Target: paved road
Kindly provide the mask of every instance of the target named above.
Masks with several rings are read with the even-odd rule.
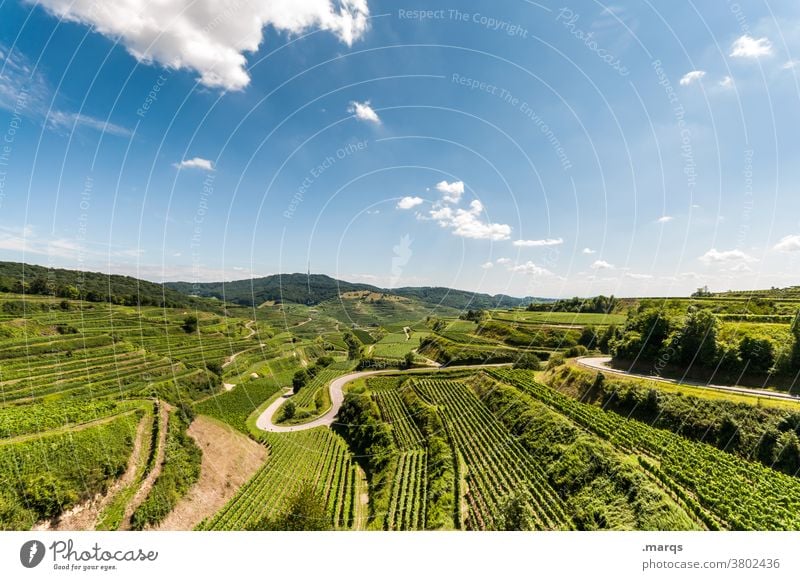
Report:
[[[582,366],[607,373],[615,374],[651,380],[678,385],[688,385],[693,387],[697,387],[761,397],[788,400],[796,402],[800,402],[800,397],[791,394],[772,391],[734,386],[716,385],[690,380],[677,380],[616,369],[607,366],[612,361],[611,357],[584,357],[577,359],[577,363]]]
[[[330,383],[329,387],[332,404],[328,412],[316,419],[307,423],[287,426],[273,424],[272,418],[283,403],[293,395],[288,391],[268,406],[257,419],[256,426],[263,431],[281,433],[302,431],[322,426],[329,426],[334,423],[335,418],[339,411],[344,399],[343,387],[348,383],[363,377],[381,374],[396,374],[401,371],[393,369],[353,372],[335,379]],[[474,365],[451,367],[461,369],[470,369],[509,366],[511,363],[499,363],[501,364]],[[420,368],[404,371],[409,374],[434,371],[438,368]]]

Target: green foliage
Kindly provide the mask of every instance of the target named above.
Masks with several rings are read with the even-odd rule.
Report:
[[[767,339],[760,339],[744,336],[739,344],[738,353],[741,361],[746,364],[746,368],[751,371],[760,372],[766,372],[770,370],[775,362],[775,355],[773,343]]]
[[[317,490],[313,484],[307,481],[303,481],[299,488],[289,500],[287,510],[276,517],[263,519],[247,526],[247,530],[299,531],[324,531],[333,529],[327,510],[325,496]]]
[[[0,530],[27,530],[38,520],[55,517],[76,504],[106,490],[111,481],[123,473],[133,444],[133,439],[141,412],[121,416],[104,424],[63,434],[46,436],[18,443],[0,444]]]
[[[289,400],[282,407],[282,421],[286,421],[290,420],[295,417],[296,411],[296,406],[293,401]]]
[[[513,368],[522,369],[537,370],[541,370],[541,360],[535,354],[529,353],[524,353],[513,363]]]
[[[531,303],[527,308],[528,311],[541,311],[564,312],[587,313],[611,313],[617,306],[620,302],[613,295],[609,297],[600,295],[592,298],[579,298],[577,297],[549,302],[544,303],[538,302]]]
[[[196,315],[189,314],[185,317],[183,323],[181,327],[187,334],[193,334],[197,332],[198,324],[198,319]]]

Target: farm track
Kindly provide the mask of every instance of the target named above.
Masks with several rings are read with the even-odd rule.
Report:
[[[132,499],[126,507],[119,530],[130,530],[131,518],[134,512],[147,497],[161,471],[165,456],[167,431],[170,409],[168,405],[162,401],[159,412],[159,419],[160,423],[156,457],[153,468],[144,480]]]
[[[272,418],[284,402],[292,396],[288,393],[278,398],[263,411],[256,421],[257,428],[266,432],[281,433],[298,432],[323,426],[328,428],[334,423],[344,399],[343,387],[351,382],[365,377],[386,374],[415,374],[435,372],[436,368],[422,368],[404,371],[400,371],[396,369],[372,371],[361,371],[344,375],[333,380],[329,386],[331,407],[326,413],[310,422],[298,425],[284,426],[274,424]],[[511,362],[482,365],[467,365],[450,368],[465,369],[478,369],[511,366]]]
[[[768,390],[733,386],[718,385],[685,379],[678,380],[611,368],[607,365],[612,361],[612,357],[584,357],[576,360],[577,364],[584,367],[608,373],[666,383],[678,386],[683,385],[752,396],[786,400],[800,403],[800,396]]]

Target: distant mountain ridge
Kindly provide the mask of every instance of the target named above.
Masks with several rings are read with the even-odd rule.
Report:
[[[320,274],[295,274],[270,275],[258,278],[226,282],[201,283],[173,282],[164,283],[166,287],[186,294],[222,299],[245,306],[257,306],[268,301],[314,305],[350,292],[367,291],[399,296],[418,300],[427,304],[445,306],[458,309],[510,308],[528,304],[534,300],[543,301],[549,300],[528,297],[520,298],[502,294],[492,295],[440,287],[409,287],[386,289],[367,284],[347,282]]]

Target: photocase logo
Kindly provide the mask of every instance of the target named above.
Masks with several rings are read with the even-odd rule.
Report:
[[[45,555],[45,547],[43,543],[37,540],[30,540],[23,544],[20,551],[20,560],[22,565],[27,568],[34,568],[41,563]]]

